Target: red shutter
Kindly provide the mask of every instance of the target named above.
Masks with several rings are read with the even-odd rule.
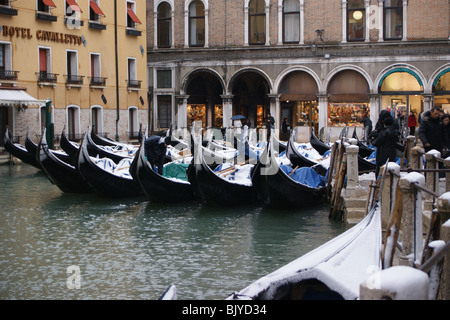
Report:
[[[71,7],[72,10],[78,12],[82,13],[82,12],[81,8],[80,8],[75,0],[66,0],[67,4]]]
[[[47,54],[46,49],[39,49],[39,70],[42,72],[47,72]]]
[[[43,3],[48,6],[52,7],[56,7],[56,6],[52,0],[42,0]]]
[[[132,9],[131,3],[127,3],[127,12],[131,19],[136,23],[141,24],[140,20],[138,18],[135,13]]]
[[[91,0],[90,2],[90,6],[95,13],[99,15],[105,16],[101,9],[100,8],[95,1]]]

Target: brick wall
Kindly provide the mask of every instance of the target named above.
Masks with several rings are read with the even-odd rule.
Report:
[[[407,17],[407,28],[408,40],[429,39],[448,39],[450,31],[450,5],[448,0],[412,0],[408,2]],[[233,47],[244,46],[244,0],[209,0],[209,44],[211,48],[224,46]],[[342,38],[342,0],[304,0],[304,39],[306,44],[314,41],[317,29],[324,29],[324,42],[333,43],[340,42]],[[183,48],[185,43],[184,34],[184,11],[185,1],[174,1],[175,37],[175,47]],[[270,16],[269,20],[270,26],[270,44],[275,46],[278,42],[278,0],[270,0]],[[379,24],[378,7],[378,0],[369,0],[370,8],[369,13],[371,29],[369,35],[371,41],[377,41]],[[154,28],[153,23],[153,0],[147,0],[148,10],[147,20],[148,24],[148,45],[152,49]],[[225,30],[227,35],[225,40]]]

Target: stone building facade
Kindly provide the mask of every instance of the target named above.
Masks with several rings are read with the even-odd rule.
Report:
[[[247,117],[250,127],[262,127],[268,113],[275,117],[275,127],[279,130],[284,119],[290,127],[299,127],[306,137],[311,127],[336,137],[344,126],[361,126],[360,119],[367,115],[374,123],[382,109],[389,109],[397,118],[404,119],[413,111],[415,115],[436,105],[450,112],[450,4],[447,0],[195,0],[147,0],[147,28],[149,97],[152,108],[152,126],[154,130],[166,128],[173,122],[180,128],[189,128],[194,120],[201,120],[204,128],[232,126],[231,116],[241,114]]]

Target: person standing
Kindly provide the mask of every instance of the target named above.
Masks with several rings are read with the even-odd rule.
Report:
[[[266,127],[269,129],[273,129],[274,127],[274,121],[275,123],[274,117],[272,117],[270,113],[267,113],[267,115],[265,119]]]
[[[144,146],[145,150],[145,154],[153,169],[156,165],[158,174],[163,175],[163,168],[165,160],[167,149],[167,145],[171,144],[171,136],[162,137],[157,135],[153,135],[144,141]]]
[[[440,152],[442,152],[443,145],[444,141],[443,136],[443,127],[440,120],[439,114],[439,109],[435,107],[431,109],[430,114],[428,118],[423,117],[423,121],[420,127],[419,126],[418,134],[426,152],[434,149]]]
[[[411,111],[411,113],[408,117],[408,121],[407,122],[409,130],[409,135],[414,136],[415,134],[415,129],[417,125],[417,119],[416,119],[414,111]]]
[[[389,162],[394,162],[396,159],[396,145],[399,139],[399,131],[395,128],[394,123],[394,119],[389,115],[388,117],[384,118],[383,123],[384,126],[379,133],[378,137],[376,139],[372,144],[377,148],[376,153],[376,164],[375,177],[377,178],[379,174],[380,169],[389,159]]]
[[[372,126],[372,122],[366,113],[365,113],[362,119],[361,118],[361,123],[363,123],[364,127],[364,135],[363,137],[364,141],[367,141],[369,136],[371,133],[373,128]]]

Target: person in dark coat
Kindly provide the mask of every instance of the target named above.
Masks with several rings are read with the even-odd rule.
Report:
[[[386,118],[390,118],[393,119],[390,112],[386,109],[381,111],[377,122],[375,125],[375,127],[368,137],[368,140],[376,140],[384,127],[384,121]]]
[[[167,145],[171,143],[171,136],[163,137],[157,135],[153,135],[145,140],[144,145],[145,155],[147,159],[150,163],[153,169],[156,166],[159,174],[162,175],[163,173],[163,168],[167,150]]]
[[[418,135],[423,145],[426,153],[427,152],[433,149],[442,152],[444,142],[443,135],[443,127],[440,120],[439,115],[439,108],[432,108],[430,114],[428,118],[423,117],[423,121],[418,130]]]
[[[368,140],[368,136],[369,137],[371,133],[373,128],[372,123],[372,122],[368,116],[366,115],[368,114],[364,114],[364,116],[361,120],[361,124],[362,122],[364,126],[364,140]]]
[[[375,174],[377,178],[381,167],[385,164],[387,160],[394,162],[396,159],[396,145],[399,139],[399,131],[395,128],[394,123],[394,119],[389,114],[389,117],[385,117],[383,121],[384,127],[379,133],[377,139],[373,142],[373,146],[377,147],[376,156],[376,169]]]
[[[275,120],[273,116],[272,117],[270,113],[267,113],[267,115],[265,119],[266,127],[267,128],[273,129],[274,128],[274,124]]]

